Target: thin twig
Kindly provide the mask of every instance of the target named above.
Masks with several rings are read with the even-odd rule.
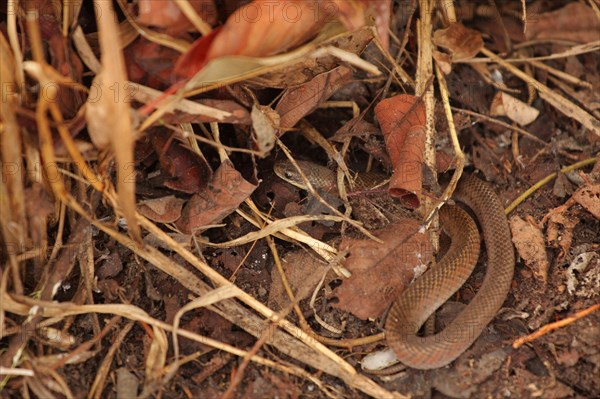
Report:
[[[578,312],[573,315],[561,320],[546,325],[542,327],[533,333],[515,340],[512,346],[516,349],[526,343],[533,341],[546,334],[552,331],[566,326],[600,309],[600,303],[598,303]]]
[[[597,161],[597,157],[593,157],[571,165],[564,168],[557,172],[552,173],[539,181],[513,201],[509,206],[505,208],[505,213],[507,214],[511,213],[514,209],[536,191],[551,181],[558,176],[558,173],[567,173],[573,170],[581,168],[593,164]]]

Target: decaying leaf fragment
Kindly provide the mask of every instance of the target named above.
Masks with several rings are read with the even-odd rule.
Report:
[[[565,40],[586,43],[598,40],[598,33],[600,29],[600,22],[597,15],[592,8],[580,2],[571,2],[564,7],[554,11],[543,13],[532,18],[527,19],[526,24],[525,35],[528,40]]]
[[[283,267],[287,281],[293,293],[296,301],[300,301],[307,298],[313,291],[322,277],[326,269],[322,263],[315,257],[303,250],[288,252],[282,260]],[[269,294],[268,304],[270,308],[277,310],[284,309],[292,303],[286,292],[283,285],[281,276],[277,268],[273,267],[271,274],[272,282]]]
[[[313,1],[295,0],[281,0],[277,1],[255,0],[242,6],[229,16],[224,25],[197,40],[178,62],[175,69],[177,75],[183,77],[191,77],[210,61],[226,56],[238,56],[263,57],[281,53],[295,48],[315,37],[327,24],[337,20],[341,21],[348,30],[354,31],[365,25],[365,10],[368,2],[356,0]],[[385,7],[377,7],[371,10],[376,16],[389,15],[389,10]]]
[[[163,185],[177,191],[192,194],[196,193],[204,189],[212,176],[212,170],[204,156],[201,152],[197,152],[186,146],[184,138],[179,135],[157,129],[149,132],[148,135],[151,143],[158,157],[162,172],[167,178]]]
[[[285,91],[281,99],[277,105],[276,110],[281,116],[281,128],[291,128],[301,119],[315,110],[319,105],[325,101],[337,90],[342,86],[349,82],[352,76],[352,71],[346,67],[340,66],[328,72],[320,74],[310,81],[299,86],[290,88]]]
[[[573,195],[573,199],[593,215],[596,219],[600,220],[600,184],[595,184],[591,185],[587,185],[583,187],[576,191]]]
[[[394,169],[389,186],[389,194],[394,197],[398,197],[407,208],[414,209],[419,206],[422,186],[422,177],[421,173],[423,160],[423,154],[425,143],[425,107],[420,98],[409,95],[398,95],[381,101],[375,108],[375,112],[385,139],[386,147]]]
[[[148,26],[159,27],[163,29],[170,34],[176,36],[180,35],[185,31],[193,31],[194,26],[182,12],[176,1],[164,1],[140,0],[138,3],[138,9],[137,22]],[[203,21],[210,25],[214,25],[218,22],[217,19],[218,14],[214,0],[188,0],[190,5]]]
[[[490,115],[495,116],[505,116],[522,126],[525,126],[533,122],[539,116],[539,111],[535,108],[504,92],[498,92],[492,101],[490,108]]]
[[[528,267],[532,270],[535,276],[545,284],[547,280],[547,273],[549,265],[546,252],[544,238],[542,232],[535,224],[530,221],[526,221],[515,215],[510,221],[510,226],[512,234],[512,240],[520,256]]]
[[[171,195],[172,196],[168,196],[142,201],[138,206],[138,211],[151,220],[162,223],[170,223],[179,219],[181,215],[181,210],[184,204],[184,200]]]
[[[363,240],[348,238],[344,238],[340,244],[340,250],[350,252],[344,265],[353,275],[349,278],[344,280],[340,287],[334,292],[339,300],[337,307],[350,312],[361,319],[375,318],[381,315],[386,308],[410,283],[413,279],[421,275],[425,270],[432,257],[432,249],[427,235],[419,231],[420,223],[411,219],[402,219],[395,223],[374,233],[384,244],[378,243],[373,240]]]
[[[483,40],[480,33],[472,29],[467,28],[463,25],[459,23],[453,23],[448,28],[436,30],[433,36],[433,42],[438,46],[445,48],[451,53],[452,61],[457,61],[472,58],[478,53],[483,46]]]
[[[570,250],[573,239],[573,231],[575,227],[580,221],[578,217],[571,215],[567,212],[562,213],[552,212],[552,210],[548,218],[547,231],[547,240],[549,245],[554,248],[560,248],[559,259],[563,257]]]
[[[253,132],[253,139],[258,151],[262,154],[266,155],[274,146],[276,138],[276,133],[280,125],[280,117],[278,113],[269,106],[265,106],[258,104],[254,104],[251,113]]]
[[[230,161],[224,161],[214,174],[213,178],[206,188],[192,197],[185,206],[182,213],[182,217],[177,221],[176,226],[183,232],[189,234],[203,227],[217,223],[236,209],[254,190],[257,186],[245,180]]]

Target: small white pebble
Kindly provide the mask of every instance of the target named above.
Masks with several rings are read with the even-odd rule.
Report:
[[[367,371],[380,370],[384,369],[393,365],[399,362],[399,361],[392,349],[389,348],[381,351],[374,352],[366,356],[362,359],[361,364],[362,369]]]
[[[503,83],[503,76],[501,72],[497,69],[494,69],[491,74],[491,77],[494,82],[499,83]]]

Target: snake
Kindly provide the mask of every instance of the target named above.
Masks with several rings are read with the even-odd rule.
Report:
[[[509,292],[514,272],[515,256],[509,226],[501,201],[490,184],[472,174],[463,173],[453,193],[453,198],[467,206],[479,221],[487,254],[487,267],[484,279],[477,293],[458,315],[442,330],[432,335],[420,336],[419,331],[428,318],[462,286],[471,274],[479,258],[480,250],[480,237],[477,225],[471,216],[459,206],[446,204],[439,209],[439,218],[442,226],[452,241],[450,246],[441,260],[413,282],[392,303],[385,324],[385,335],[387,343],[402,364],[417,369],[434,369],[448,365],[468,349],[493,319],[502,306]],[[274,171],[277,176],[298,188],[307,189],[307,179],[315,190],[333,191],[337,189],[336,174],[329,168],[306,161],[296,161],[298,168],[286,159],[274,163]],[[359,173],[355,181],[356,190],[368,190],[366,186],[385,179],[385,174],[376,179],[375,174],[363,175]]]

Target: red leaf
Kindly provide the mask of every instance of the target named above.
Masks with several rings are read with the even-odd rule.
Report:
[[[202,37],[194,42],[187,52],[180,57],[175,66],[174,71],[175,75],[185,78],[191,77],[205,65],[209,61],[208,56],[208,52],[210,49],[214,40],[221,30],[221,27],[215,29],[208,35]]]
[[[392,162],[394,170],[390,183],[389,189],[390,195],[400,198],[406,207],[413,209],[419,206],[419,197],[421,193],[422,178],[421,173],[425,135],[425,111],[424,104],[416,97],[409,95],[399,95],[381,101],[375,108],[375,112],[385,139],[386,146]]]
[[[432,257],[431,245],[426,234],[419,233],[420,224],[412,219],[401,219],[397,222],[373,233],[384,242],[378,243],[372,240],[357,239],[344,237],[340,245],[340,251],[349,251],[350,254],[343,264],[353,275],[349,278],[344,280],[341,286],[336,289],[335,293],[339,300],[337,307],[350,312],[361,319],[374,318],[380,316],[389,304],[395,300],[406,288],[414,278],[418,277],[426,268]]]
[[[177,191],[188,193],[196,193],[201,191],[208,183],[212,176],[212,170],[204,157],[188,148],[180,141],[165,132],[152,132],[149,134],[153,147],[158,155],[162,172],[170,178],[163,185]]]
[[[182,32],[195,29],[193,25],[181,11],[180,7],[175,2],[169,1],[141,0],[137,3],[139,11],[137,21],[142,24],[163,28],[167,32],[175,36]],[[217,24],[217,11],[213,0],[188,0],[191,6],[204,21],[210,25]]]
[[[203,190],[191,198],[186,205],[182,213],[182,216],[176,224],[181,231],[188,234],[205,226],[217,223],[236,209],[255,189],[256,185],[245,180],[234,167],[230,161],[224,161],[216,171],[210,184]]]
[[[337,0],[333,2],[296,0],[255,0],[238,9],[231,15],[220,30],[198,40],[178,62],[175,71],[177,75],[184,78],[192,76],[212,59],[229,55],[236,55],[262,57],[277,54],[295,48],[315,36],[327,22],[333,19],[340,19],[350,31],[363,27],[365,6],[360,0]]]

